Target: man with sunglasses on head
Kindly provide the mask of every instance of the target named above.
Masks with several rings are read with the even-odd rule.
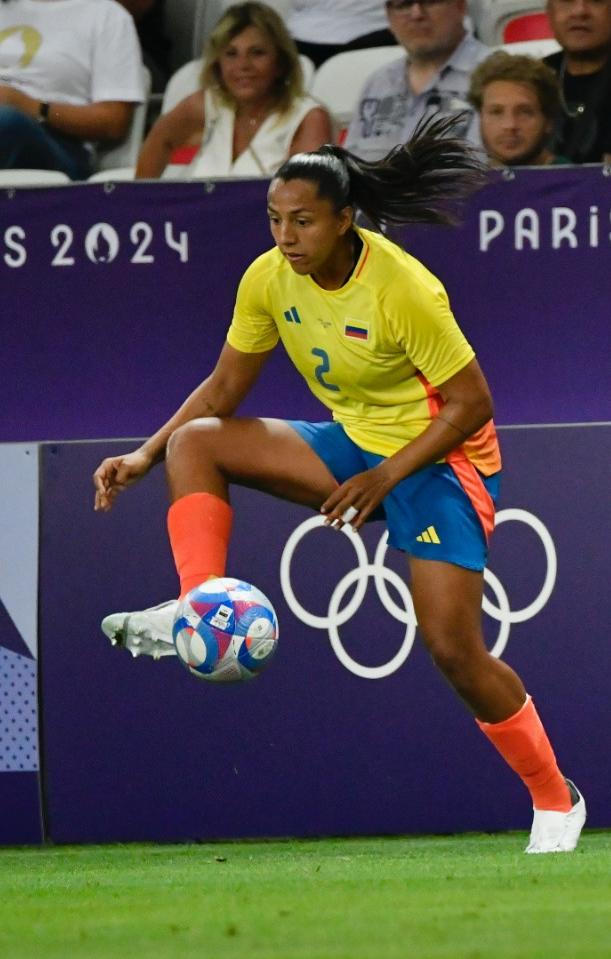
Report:
[[[464,113],[464,119],[458,131],[479,145],[477,116],[467,99],[471,73],[477,65],[490,54],[490,49],[467,32],[464,25],[467,8],[466,0],[386,0],[385,6],[391,31],[407,55],[377,70],[367,79],[348,130],[345,145],[349,150],[368,160],[376,160],[385,155],[392,147],[409,139],[420,120],[433,114],[446,115]]]

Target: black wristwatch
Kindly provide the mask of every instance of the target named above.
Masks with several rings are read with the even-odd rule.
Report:
[[[41,101],[39,107],[38,116],[37,118],[39,123],[43,124],[47,122],[48,120],[50,106],[49,102]]]

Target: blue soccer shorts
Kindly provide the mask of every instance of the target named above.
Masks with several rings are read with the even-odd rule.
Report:
[[[397,484],[370,518],[386,520],[389,536],[389,544],[415,557],[452,563],[468,569],[481,571],[487,563],[488,545],[481,519],[451,466],[445,463],[438,463],[422,469]],[[313,423],[291,419],[288,423],[303,438],[324,463],[340,484],[354,475],[376,466],[384,460],[383,456],[363,450],[349,438],[340,424],[333,422]],[[493,502],[497,500],[500,484],[500,472],[488,477],[478,474]]]

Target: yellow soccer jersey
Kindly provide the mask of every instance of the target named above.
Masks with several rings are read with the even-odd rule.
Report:
[[[312,391],[357,444],[365,449],[388,457],[422,432],[427,426],[441,399],[435,388],[469,364],[475,353],[455,322],[443,285],[419,261],[379,234],[358,229],[364,247],[350,280],[338,290],[328,291],[318,286],[310,275],[298,276],[276,247],[257,258],[246,271],[239,286],[234,314],[227,338],[229,345],[242,352],[260,352],[272,349],[280,337],[290,357]],[[494,451],[496,444],[493,434],[489,441],[476,443],[469,457],[484,473],[495,472]]]

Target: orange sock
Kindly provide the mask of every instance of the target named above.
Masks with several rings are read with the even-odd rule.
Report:
[[[205,492],[196,492],[180,498],[171,505],[167,519],[169,536],[175,563],[180,579],[181,597],[205,580],[214,576],[224,576],[226,558],[232,523],[232,510],[228,503],[213,494]]]
[[[517,713],[502,722],[491,724],[476,720],[481,730],[493,744],[508,764],[520,777],[530,792],[535,809],[568,812],[572,806],[570,791],[558,767],[552,747],[530,696]]]

